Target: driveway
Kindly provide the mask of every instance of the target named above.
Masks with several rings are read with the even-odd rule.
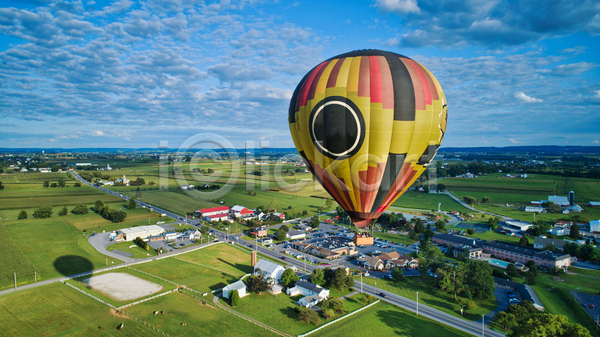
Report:
[[[507,293],[507,292],[511,290],[496,288],[494,295],[496,297],[497,301],[497,307],[491,312],[486,315],[486,320],[491,321],[498,312],[502,311],[506,311],[508,308],[509,303],[509,299]]]
[[[110,245],[117,242],[110,241],[109,237],[109,233],[99,233],[92,235],[88,238],[88,242],[100,253],[116,259],[120,260],[124,262],[129,262],[134,260],[124,256],[118,253],[107,251],[106,248]]]

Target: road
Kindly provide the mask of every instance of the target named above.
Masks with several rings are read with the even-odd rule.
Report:
[[[474,208],[470,205],[466,203],[449,192],[444,190],[445,194],[446,194],[459,203],[466,208],[474,211],[494,216],[498,217],[502,219],[502,221],[512,220],[516,220],[516,219],[501,215],[488,212],[479,210]]]
[[[419,315],[424,316],[466,332],[477,336],[482,333],[482,321],[468,321],[429,307],[420,303],[418,309]],[[416,312],[417,308],[416,302],[398,295],[383,290],[367,284],[362,284],[363,291],[391,304],[399,306],[410,311]],[[244,242],[247,249],[249,243],[256,250],[262,254],[275,259],[281,259],[286,256],[275,251],[259,246],[255,245],[250,241],[241,240],[241,235],[228,235],[213,228],[211,232],[218,238],[222,240],[226,238],[230,241]],[[296,266],[300,271],[305,269],[308,274],[319,267],[302,262],[293,258],[286,258],[288,264]],[[138,205],[145,206],[176,220],[183,220],[183,218],[179,215],[139,201],[136,201]],[[81,182],[105,192],[129,200],[129,197],[89,183],[75,172],[73,172],[74,176]],[[485,335],[490,336],[504,337],[505,336],[484,326]],[[200,247],[196,246],[189,249],[183,249],[177,252],[163,254],[161,257],[166,257],[174,253],[180,254]],[[147,259],[138,260],[135,264],[145,262],[157,257],[145,258]],[[357,288],[360,287],[360,282],[355,282]],[[52,282],[56,282],[64,278],[57,278]],[[15,290],[7,290],[0,293],[10,292]],[[41,285],[41,281],[33,285]],[[191,224],[195,225],[198,223],[192,221]],[[52,279],[44,282],[51,283]],[[379,294],[386,294],[385,298]],[[489,319],[484,321],[489,324]],[[20,289],[24,289],[28,286],[24,286]],[[455,200],[457,199],[450,194]]]

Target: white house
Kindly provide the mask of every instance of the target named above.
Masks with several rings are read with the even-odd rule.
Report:
[[[287,294],[291,296],[300,295],[298,294],[305,296],[297,302],[300,306],[310,307],[315,305],[321,301],[326,300],[329,296],[329,290],[325,289],[318,285],[309,282],[303,281],[297,281],[295,287],[287,289]]]
[[[194,229],[188,229],[183,233],[182,238],[183,239],[193,240],[197,238],[200,238],[201,234],[198,230]]]
[[[594,220],[589,222],[590,228],[590,232],[600,232],[600,220]]]
[[[265,260],[259,260],[254,267],[254,275],[263,275],[263,279],[268,281],[271,280],[277,282],[281,280],[281,277],[286,268],[276,263]]]
[[[562,236],[570,234],[570,229],[564,227],[558,226],[557,226],[548,231],[549,233],[558,236]]]
[[[240,298],[245,297],[247,294],[247,290],[246,286],[243,281],[242,282],[241,280],[234,283],[228,285],[222,289],[222,293],[224,298],[229,298],[229,295],[232,290],[237,290],[239,294]]]

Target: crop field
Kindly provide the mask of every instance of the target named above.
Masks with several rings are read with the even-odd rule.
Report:
[[[157,336],[154,331],[126,317],[117,315],[108,307],[59,282],[43,286],[8,294],[0,297],[0,330],[4,336],[45,336],[57,334],[64,336],[79,336],[96,334],[107,335],[132,336]],[[117,326],[122,323],[126,327],[122,330],[116,330]],[[101,332],[98,327],[104,328]]]
[[[417,192],[413,190],[409,190],[402,195],[393,203],[391,207],[402,208],[425,210],[429,211],[438,209],[438,203],[441,203],[441,210],[448,211],[459,211],[464,212],[468,210],[449,196],[445,194],[436,194]]]
[[[198,336],[229,336],[233,337],[250,336],[276,336],[272,332],[244,320],[212,306],[212,296],[205,297],[211,304],[205,304],[184,294],[174,293],[126,308],[124,312],[142,320],[173,337]],[[164,311],[164,314],[153,315],[153,311]],[[185,327],[180,323],[186,323]]]
[[[174,258],[168,258],[141,264],[134,266],[134,269],[146,272],[188,287],[201,292],[208,292],[222,288],[229,284],[239,280],[239,276],[235,276],[228,273],[200,266]]]
[[[471,335],[421,316],[417,317],[413,313],[384,302],[381,302],[356,314],[350,318],[333,324],[324,329],[315,332],[312,336],[337,336],[341,337],[352,336],[436,336],[452,337],[459,336],[469,336]]]
[[[8,230],[5,225],[0,224],[0,251],[1,260],[0,263],[0,285],[14,284],[14,273],[17,273],[19,279],[19,283],[30,282],[34,280],[35,267],[11,237]]]
[[[50,219],[33,219],[5,221],[3,223],[10,236],[26,258],[33,264],[37,273],[38,281],[98,268],[106,266],[106,257],[98,252],[89,244],[85,235],[73,225],[65,222],[59,217],[54,217]],[[12,280],[6,283],[4,279],[0,285],[0,290],[12,286]],[[122,261],[109,259],[110,264],[118,264]],[[33,276],[22,275],[31,281]],[[16,281],[21,282],[19,273]],[[8,274],[14,272],[9,270]],[[55,265],[58,261],[59,265]]]

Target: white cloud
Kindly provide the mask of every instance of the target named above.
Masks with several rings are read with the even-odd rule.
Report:
[[[522,141],[518,141],[513,138],[510,138],[509,141],[514,144],[524,143]]]
[[[390,12],[409,13],[413,12],[416,13],[420,11],[419,7],[416,0],[377,0],[377,6],[386,11]]]
[[[104,136],[104,132],[100,131],[93,131],[90,133],[94,136]]]
[[[516,92],[515,95],[516,98],[525,102],[530,103],[540,103],[544,101],[541,99],[536,98],[528,96],[525,93],[521,92]]]

